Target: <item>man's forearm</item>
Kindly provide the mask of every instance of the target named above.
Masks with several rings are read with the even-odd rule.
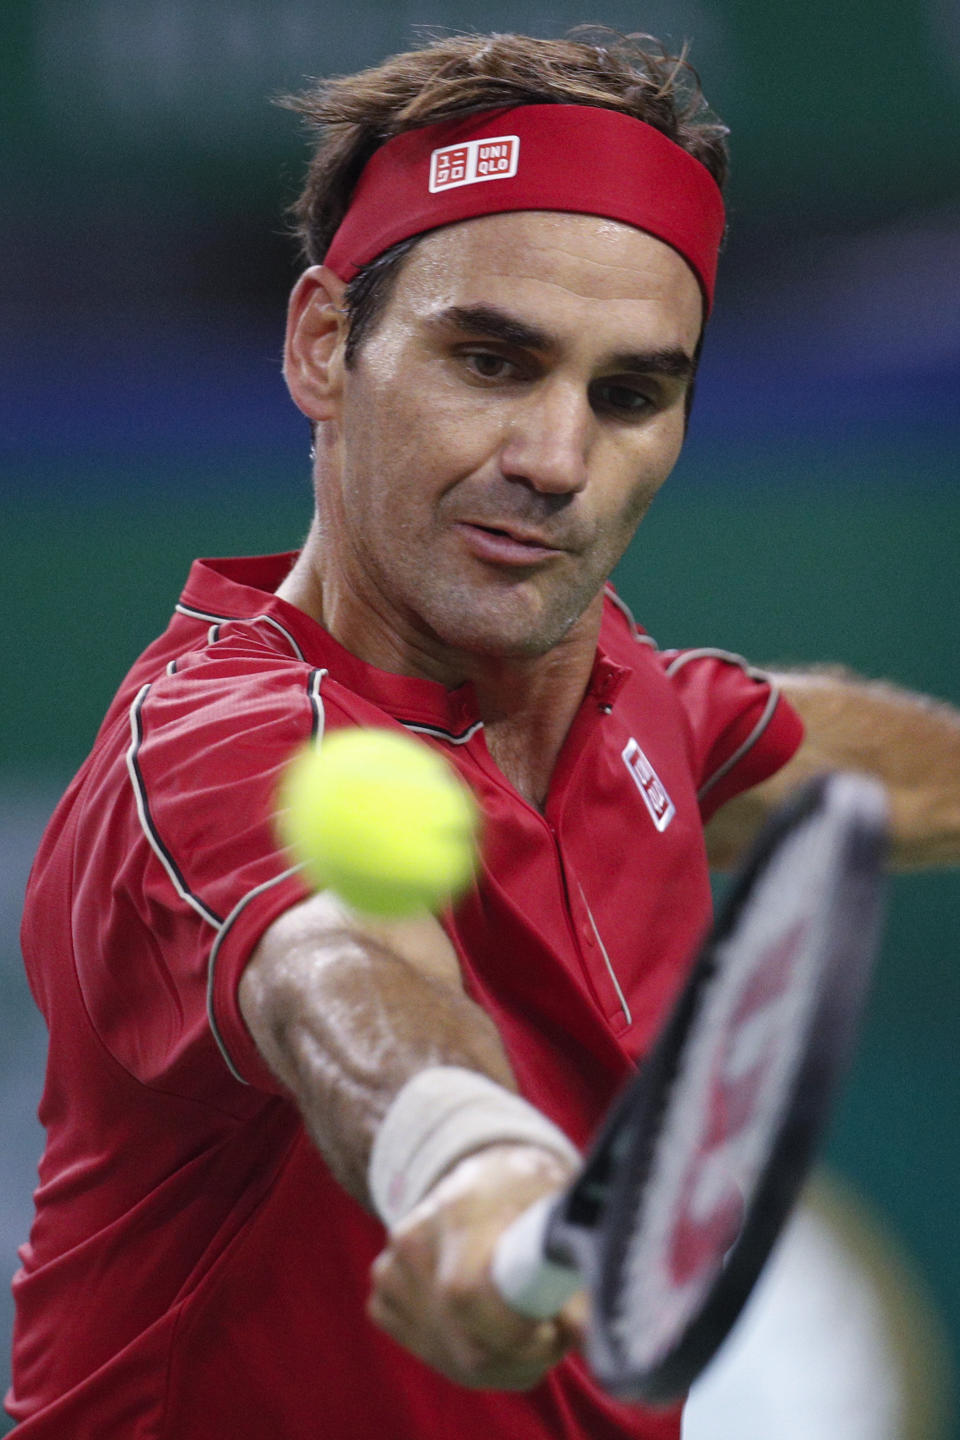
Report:
[[[960,864],[960,711],[945,703],[907,691],[885,682],[861,680],[844,672],[829,671],[779,676],[786,696],[798,709],[806,726],[807,740],[801,753],[809,772],[831,768],[851,768],[875,774],[887,787],[891,810],[892,863],[905,868]]]
[[[338,1180],[360,1202],[369,1205],[367,1174],[373,1137],[398,1091],[417,1072],[430,1065],[456,1065],[479,1071],[510,1090],[515,1088],[509,1063],[492,1021],[461,991],[453,966],[437,945],[438,928],[430,921],[357,937],[356,928],[337,924],[336,909],[319,896],[283,916],[269,929],[248,967],[240,986],[240,1006],[252,1035],[268,1064],[297,1101],[308,1130]],[[435,964],[423,956],[431,944],[439,954]],[[416,947],[416,962],[404,956],[403,949]]]
[[[864,680],[839,667],[786,672],[773,676],[804,722],[806,736],[797,754],[778,774],[721,809],[707,831],[711,862],[724,867],[734,863],[768,812],[805,778],[829,769],[851,769],[875,775],[887,787],[891,820],[891,862],[900,869],[960,865],[960,712],[949,704],[907,691],[886,682]]]
[[[388,1226],[388,1241],[372,1270],[368,1315],[401,1344],[455,1383],[486,1388],[527,1388],[537,1383],[583,1335],[583,1296],[574,1297],[554,1321],[531,1320],[508,1309],[490,1274],[493,1250],[505,1227],[527,1206],[564,1184],[576,1166],[576,1151],[555,1125],[516,1095],[510,1067],[492,1021],[463,994],[456,955],[440,927],[433,919],[366,928],[351,921],[331,898],[319,895],[281,916],[265,934],[240,982],[240,1007],[261,1053],[295,1099],[308,1129],[337,1179],[359,1202],[373,1207]]]

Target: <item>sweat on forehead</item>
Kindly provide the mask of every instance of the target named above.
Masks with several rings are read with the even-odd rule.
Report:
[[[362,267],[402,240],[443,226],[488,214],[525,210],[552,210],[595,215],[633,225],[672,246],[683,256],[699,280],[708,312],[712,305],[718,255],[724,229],[724,208],[719,188],[705,166],[657,129],[622,112],[591,106],[546,104],[490,110],[405,132],[392,138],[373,154],[360,176],[348,209],[323,262],[342,279],[349,282]]]

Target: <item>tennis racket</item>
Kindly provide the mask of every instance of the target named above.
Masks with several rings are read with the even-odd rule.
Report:
[[[494,1278],[505,1300],[522,1314],[554,1315],[575,1290],[586,1284],[593,1302],[585,1350],[589,1365],[603,1387],[620,1398],[664,1403],[683,1395],[731,1330],[802,1187],[834,1093],[852,1052],[880,929],[887,804],[880,785],[861,775],[834,772],[803,785],[766,824],[731,889],[674,1010],[649,1057],[611,1110],[577,1177],[566,1190],[531,1207],[503,1234],[494,1259]]]

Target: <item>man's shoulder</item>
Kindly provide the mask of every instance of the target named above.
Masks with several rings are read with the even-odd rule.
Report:
[[[633,665],[637,663],[638,657],[655,655],[658,651],[657,643],[637,620],[631,609],[609,581],[604,590],[604,601],[599,639],[601,648],[609,655],[620,663]]]

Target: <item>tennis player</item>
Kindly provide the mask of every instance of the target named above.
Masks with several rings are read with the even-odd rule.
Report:
[[[36,1220],[17,1275],[14,1381],[7,1403],[24,1440],[365,1440],[490,1440],[676,1440],[680,1413],[632,1410],[600,1394],[578,1359],[582,1297],[553,1321],[528,1321],[507,1310],[488,1277],[496,1237],[525,1205],[564,1182],[613,1095],[651,1043],[709,913],[708,856],[729,864],[772,802],[800,777],[834,763],[878,772],[891,790],[898,858],[909,863],[954,862],[960,854],[960,719],[946,708],[834,673],[772,677],[714,648],[662,652],[633,621],[606,581],[680,454],[723,230],[724,131],[690,88],[683,63],[633,45],[491,36],[450,38],[317,88],[296,102],[319,136],[298,215],[308,264],[290,299],[285,371],[291,397],[314,426],[316,515],[300,555],[196,562],[168,628],[134,665],[45,837],[30,883],[23,939],[32,988],[51,1030]],[[306,888],[276,845],[272,823],[277,775],[296,746],[342,725],[402,726],[450,757],[476,793],[486,821],[483,867],[473,892],[444,918],[374,926]]]

